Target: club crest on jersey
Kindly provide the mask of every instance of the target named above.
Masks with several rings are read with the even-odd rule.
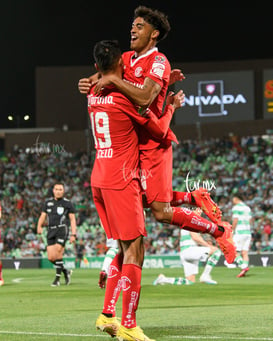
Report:
[[[135,76],[137,77],[141,77],[143,72],[143,69],[141,67],[137,67],[135,70]]]
[[[150,74],[159,78],[162,79],[165,69],[165,65],[157,62],[154,62],[152,66],[152,68],[150,72]]]
[[[64,213],[64,207],[57,207],[57,212],[60,216],[61,215]]]

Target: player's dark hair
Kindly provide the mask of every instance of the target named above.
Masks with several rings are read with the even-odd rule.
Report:
[[[244,201],[244,196],[241,194],[235,194],[234,197],[240,199],[238,200]]]
[[[169,23],[168,18],[164,13],[157,10],[152,9],[145,6],[140,6],[135,9],[134,14],[134,20],[138,17],[139,17],[143,18],[146,22],[153,26],[155,29],[159,31],[159,35],[157,39],[158,42],[166,38],[167,35],[171,28]]]
[[[64,184],[65,183],[59,182],[56,181],[53,185],[53,187],[51,188],[53,188],[57,185],[63,185],[61,186],[65,187]]]
[[[116,65],[122,54],[118,41],[114,40],[103,40],[96,43],[93,50],[93,56],[96,63],[100,70],[100,71],[105,72],[112,70]]]

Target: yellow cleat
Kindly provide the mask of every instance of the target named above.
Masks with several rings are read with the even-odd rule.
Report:
[[[142,329],[138,326],[137,326],[133,328],[127,328],[123,326],[120,326],[116,336],[119,341],[157,341],[153,339],[151,339],[145,335]]]
[[[105,315],[101,314],[100,314],[96,321],[96,327],[97,329],[107,333],[112,337],[115,337],[117,334],[117,332],[120,327],[120,323],[116,317],[106,317]]]

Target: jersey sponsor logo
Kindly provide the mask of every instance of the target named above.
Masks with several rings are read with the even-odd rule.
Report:
[[[90,105],[107,104],[115,104],[113,100],[113,96],[95,96],[91,94],[89,95],[88,96],[88,107],[92,106]]]
[[[64,213],[64,207],[57,207],[57,212],[60,216],[61,215]]]
[[[141,77],[143,73],[143,69],[141,67],[137,67],[135,70],[135,77]]]
[[[151,69],[150,74],[157,77],[158,78],[162,79],[165,69],[165,65],[164,65],[160,63],[154,62]]]
[[[54,206],[54,203],[50,202],[49,203],[48,201],[47,206]]]
[[[166,60],[167,59],[162,56],[157,55],[156,57],[155,55],[155,61],[161,63],[165,63]]]

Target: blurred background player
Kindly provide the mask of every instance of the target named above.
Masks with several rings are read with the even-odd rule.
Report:
[[[214,267],[218,262],[221,255],[221,251],[209,241],[206,240],[198,233],[185,230],[181,229],[180,232],[180,257],[182,265],[183,265],[185,278],[181,277],[167,277],[162,274],[161,273],[153,283],[155,285],[161,284],[188,285],[192,284],[196,282],[196,276],[199,272],[199,262],[206,262],[204,269],[199,279],[201,283],[212,284],[216,284],[218,283],[211,278],[211,272]],[[200,210],[198,214],[201,214]]]
[[[84,258],[85,252],[86,251],[85,249],[84,240],[81,238],[75,242],[75,255],[76,253],[75,262],[75,268],[79,268],[81,267],[81,263]]]
[[[72,270],[66,269],[64,266],[63,258],[64,248],[69,236],[69,224],[71,227],[71,231],[70,242],[72,243],[76,241],[76,228],[75,209],[70,200],[64,197],[65,190],[64,189],[64,184],[57,182],[53,187],[53,197],[47,199],[43,205],[42,212],[39,218],[37,226],[37,233],[42,235],[43,229],[43,225],[48,217],[47,250],[48,260],[56,267],[56,276],[51,286],[60,286],[60,279],[62,272],[65,277],[65,285],[70,285]]]
[[[111,238],[107,238],[106,245],[108,249],[105,255],[103,263],[99,276],[99,280],[98,284],[101,289],[105,288],[106,284],[107,277],[108,275],[109,267],[112,261],[117,254],[119,250],[118,241]]]
[[[1,286],[5,283],[4,282],[2,271],[2,262],[0,258],[0,284]],[[0,231],[0,257],[3,249],[3,244],[2,237],[1,228]],[[0,220],[2,215],[2,211],[1,202],[0,204]]]
[[[233,239],[235,244],[237,253],[235,261],[241,270],[237,277],[243,277],[249,270],[249,257],[248,253],[250,248],[251,240],[251,227],[253,220],[251,210],[249,206],[244,203],[242,196],[235,194],[232,200],[233,204],[232,213],[232,227],[234,235]]]

